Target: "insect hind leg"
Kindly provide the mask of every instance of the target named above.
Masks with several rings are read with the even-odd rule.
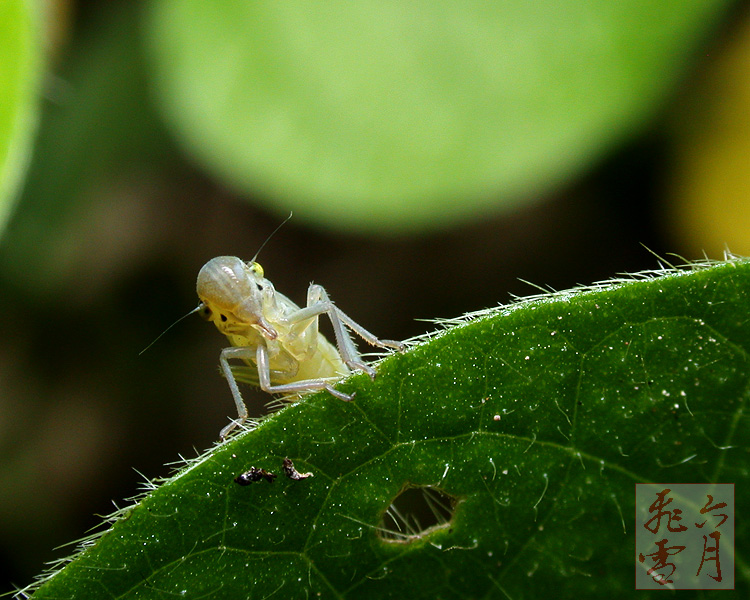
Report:
[[[271,393],[298,393],[325,389],[333,396],[343,401],[351,401],[355,394],[347,394],[335,389],[329,384],[327,379],[322,378],[318,379],[308,379],[285,384],[272,385],[270,375],[270,366],[267,348],[262,344],[257,347],[255,358],[258,370],[259,384],[262,390]]]

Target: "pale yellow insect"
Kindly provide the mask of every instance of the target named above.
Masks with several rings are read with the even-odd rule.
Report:
[[[292,394],[324,389],[341,400],[350,401],[354,397],[331,387],[331,383],[355,370],[363,371],[374,379],[375,370],[365,363],[347,332],[346,326],[373,346],[403,350],[404,343],[379,339],[354,321],[333,304],[322,286],[311,284],[308,289],[306,306],[302,309],[281,293],[276,292],[271,282],[265,278],[263,268],[254,260],[247,263],[236,257],[222,256],[211,260],[202,267],[197,278],[197,292],[201,302],[197,310],[205,319],[213,322],[221,333],[226,335],[231,345],[221,351],[219,363],[222,372],[227,380],[238,411],[238,418],[222,429],[219,436],[223,438],[248,419],[248,413],[237,384],[237,380],[253,383],[268,393]],[[333,326],[336,343],[335,347],[318,331],[318,317],[326,314]],[[246,366],[230,366],[229,360],[243,360]]]

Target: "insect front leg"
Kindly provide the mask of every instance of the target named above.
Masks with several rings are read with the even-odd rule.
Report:
[[[374,369],[362,361],[361,356],[345,328],[344,324],[371,345],[386,348],[392,348],[402,351],[405,345],[400,342],[389,340],[381,340],[350,318],[331,301],[323,287],[312,283],[308,289],[307,306],[288,316],[288,321],[292,323],[302,322],[309,319],[316,319],[312,325],[317,329],[317,316],[326,313],[332,324],[338,349],[344,362],[350,369],[364,371],[374,380],[375,376]]]
[[[223,441],[233,429],[245,423],[248,417],[248,411],[240,392],[234,375],[228,361],[230,359],[251,360],[255,358],[255,352],[253,348],[249,347],[229,347],[222,350],[219,361],[221,370],[229,385],[238,413],[238,419],[234,420],[220,431],[220,437]]]
[[[265,345],[259,344],[256,350],[255,358],[258,370],[259,380],[259,385],[262,390],[271,393],[298,393],[324,389],[334,396],[344,401],[351,401],[353,396],[337,390],[330,385],[326,379],[311,379],[303,380],[286,384],[272,385],[270,375],[270,367],[268,351]]]
[[[391,348],[400,351],[405,350],[405,345],[401,342],[393,340],[381,340],[353,320],[334,304],[323,287],[316,284],[310,284],[308,291],[308,307],[320,304],[324,305],[324,311],[329,317],[335,329],[337,329],[336,320],[347,325],[354,332],[371,345],[383,348]],[[347,331],[341,327],[338,327],[345,335]],[[354,348],[357,357],[359,357],[359,352]]]

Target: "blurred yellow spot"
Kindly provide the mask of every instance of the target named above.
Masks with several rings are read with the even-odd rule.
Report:
[[[750,18],[737,29],[734,37],[721,52],[706,78],[686,101],[685,110],[680,112],[677,124],[674,177],[669,190],[669,200],[664,224],[679,246],[679,251],[691,258],[702,255],[704,251],[712,258],[720,257],[726,247],[735,254],[750,255]]]

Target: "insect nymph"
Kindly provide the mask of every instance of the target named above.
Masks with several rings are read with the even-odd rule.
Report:
[[[245,262],[236,257],[223,256],[212,259],[201,268],[197,281],[197,292],[201,302],[197,310],[205,319],[213,322],[222,334],[227,336],[231,346],[223,349],[220,355],[221,371],[227,380],[237,408],[239,418],[222,429],[219,436],[223,439],[235,428],[247,421],[248,413],[237,384],[237,380],[253,383],[268,393],[292,394],[324,389],[341,400],[350,401],[353,396],[334,389],[331,382],[356,370],[364,371],[374,380],[375,370],[364,362],[347,331],[346,326],[373,346],[403,350],[404,346],[401,342],[379,339],[355,322],[332,303],[323,286],[311,284],[308,289],[306,306],[302,309],[285,296],[276,291],[256,261]],[[318,331],[318,317],[327,315],[333,325],[336,347]],[[232,359],[244,361],[245,366],[229,366]]]

